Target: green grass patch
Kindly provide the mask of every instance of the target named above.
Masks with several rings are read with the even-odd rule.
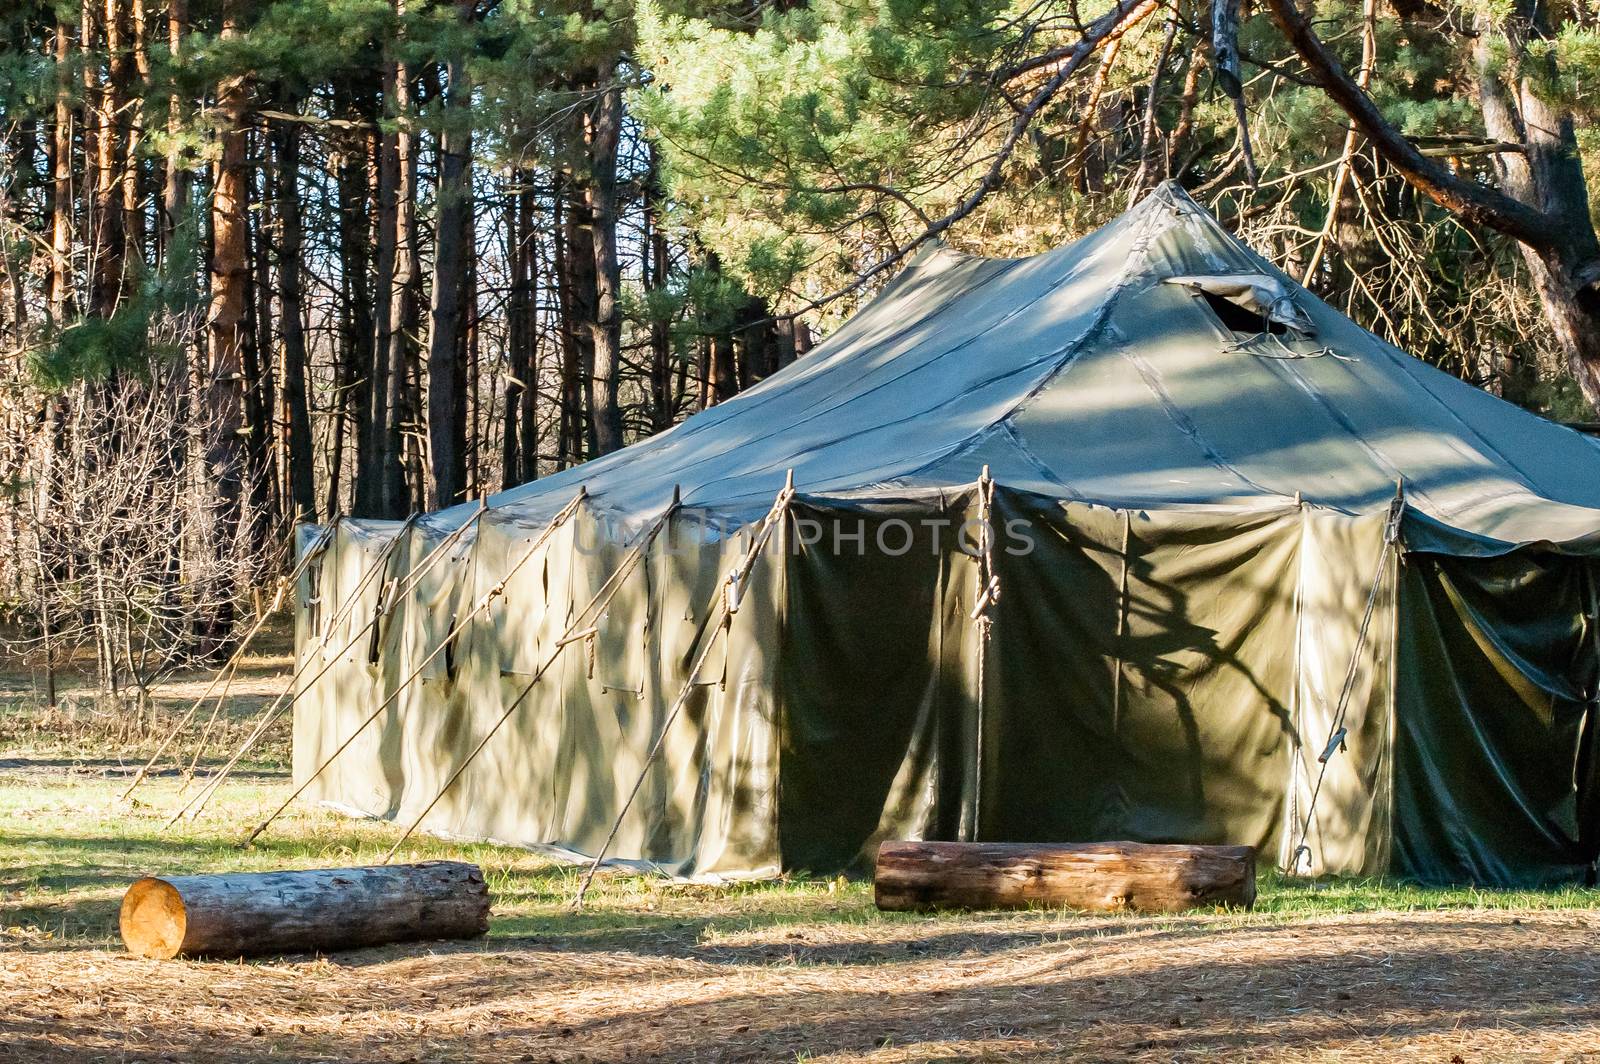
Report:
[[[283,778],[227,783],[198,820],[162,827],[192,792],[174,778],[152,779],[136,790],[133,805],[117,802],[126,780],[52,774],[0,776],[0,927],[12,941],[44,945],[109,945],[115,941],[117,908],[126,886],[139,876],[252,871],[380,863],[400,833],[394,824],[350,818],[316,807],[291,809],[248,850],[239,842],[287,794]],[[482,866],[495,901],[492,937],[560,937],[574,943],[654,933],[688,945],[718,931],[782,923],[875,918],[866,884],[810,878],[716,885],[672,883],[656,877],[607,871],[597,878],[582,913],[570,907],[583,869],[514,847],[455,842],[420,835],[408,841],[395,860],[463,859]]]
[[[394,824],[353,819],[319,808],[296,808],[279,820],[252,848],[238,844],[287,791],[283,776],[268,774],[225,785],[201,819],[161,828],[186,795],[178,778],[153,779],[138,790],[132,805],[117,802],[125,780],[50,771],[0,775],[0,928],[8,945],[41,948],[115,945],[117,908],[126,885],[142,874],[168,875],[377,863],[399,835]],[[937,922],[943,931],[1045,933],[1066,914],[1057,911],[933,916],[878,913],[866,881],[793,875],[772,881],[715,885],[674,883],[650,876],[608,871],[598,878],[583,912],[570,908],[582,870],[518,848],[419,837],[407,842],[397,860],[469,860],[483,867],[495,900],[491,939],[526,939],[574,948],[642,947],[669,952],[715,946],[756,930],[785,926],[856,925],[871,938],[909,939],[911,929]],[[1169,918],[1115,917],[1159,927],[1295,921],[1345,914],[1400,911],[1585,909],[1600,907],[1600,891],[1575,887],[1544,891],[1428,887],[1387,880],[1295,881],[1264,873],[1255,910]]]

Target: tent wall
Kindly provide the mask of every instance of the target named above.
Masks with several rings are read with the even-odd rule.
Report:
[[[901,556],[874,549],[892,506],[846,509],[801,508],[798,520],[822,528],[817,544],[792,552],[780,696],[783,719],[780,818],[783,859],[790,867],[831,868],[863,863],[882,837],[1248,842],[1288,863],[1308,818],[1309,868],[1344,873],[1381,872],[1389,848],[1394,564],[1385,566],[1365,637],[1360,622],[1385,544],[1383,517],[1351,518],[1291,505],[1252,514],[1132,511],[1046,501],[1001,490],[995,494],[993,556],[1001,587],[989,644],[980,651],[971,612],[977,589],[976,561],[961,550],[933,553],[924,530]],[[1353,654],[1357,664],[1345,719],[1346,749],[1329,761],[1315,809],[1309,799]],[[977,516],[971,491],[901,517],[955,528]],[[866,540],[866,555],[830,542],[838,529]]]
[[[1352,517],[1292,504],[1250,511],[1131,511],[996,490],[991,555],[1001,588],[987,645],[978,636],[977,492],[970,487],[901,501],[800,500],[756,567],[745,599],[653,764],[645,759],[713,623],[722,580],[748,547],[750,530],[727,536],[688,512],[674,514],[586,639],[575,641],[422,824],[433,832],[595,853],[641,772],[644,783],[610,852],[682,875],[860,867],[883,837],[1249,842],[1287,869],[1502,883],[1565,880],[1582,874],[1600,842],[1591,701],[1596,672],[1593,562],[1523,553],[1481,560],[1398,554],[1381,515]],[[371,815],[409,821],[435,796],[622,562],[638,534],[583,506],[530,556],[538,531],[487,516],[402,598],[373,638],[357,635],[378,608],[378,588],[400,582],[446,538],[438,529],[345,523],[302,587],[301,655],[335,664],[298,706],[294,773],[302,780],[392,692],[394,701],[307,793]],[[504,580],[504,592],[410,685],[402,685],[461,616]],[[1347,682],[1342,744],[1321,762]],[[327,604],[351,599],[356,605],[337,626]]]
[[[984,743],[987,763],[982,830],[986,837],[1225,841],[1270,845],[1278,829],[1288,765],[1300,510],[1289,510],[1222,522],[1212,518],[1068,506],[1041,528],[1034,554],[999,562],[1003,594],[996,618]],[[1014,514],[1002,499],[1001,516]]]
[[[297,602],[298,689],[293,724],[293,774],[298,783],[331,756],[336,748],[387,696],[385,673],[392,671],[393,653],[378,645],[378,663],[373,663],[373,621],[386,580],[410,571],[408,554],[414,547],[413,535],[398,523],[342,521],[320,557],[301,576],[302,593]],[[367,812],[385,810],[387,795],[381,776],[374,778],[368,767],[379,763],[379,741],[398,742],[400,734],[379,722],[365,731],[320,777],[307,799],[329,798]],[[393,636],[394,620],[379,629],[380,638]]]
[[[1532,885],[1583,879],[1599,851],[1600,782],[1595,766],[1595,561],[1523,551],[1495,558],[1456,558],[1427,554],[1410,554],[1401,579],[1397,683],[1396,790],[1394,871],[1430,881],[1467,881],[1490,885]]]
[[[1395,606],[1400,559],[1397,547],[1387,542],[1388,515],[1354,517],[1309,510],[1300,528],[1293,705],[1295,742],[1290,752],[1290,781],[1278,854],[1280,867],[1310,874],[1375,875],[1388,869],[1392,841],[1394,720]],[[1324,763],[1321,757],[1341,726],[1346,734]]]
[[[795,506],[787,564],[787,607],[780,673],[781,735],[779,826],[782,855],[788,867],[827,870],[861,864],[886,837],[971,838],[977,807],[977,640],[969,614],[974,599],[977,565],[955,545],[964,523],[975,518],[971,491],[920,508]]]
[[[365,814],[407,822],[423,811],[549,659],[556,663],[428,813],[423,830],[591,853],[599,848],[641,771],[668,709],[684,685],[691,659],[716,630],[710,623],[723,577],[749,545],[750,532],[728,538],[685,514],[672,519],[619,589],[589,636],[555,652],[564,632],[623,562],[640,527],[618,527],[604,515],[583,507],[531,554],[539,531],[485,518],[400,599],[382,627],[376,663],[365,638],[296,705],[295,780],[304,781],[390,693],[396,698],[317,778],[305,795]],[[674,873],[776,872],[776,744],[773,694],[784,567],[776,550],[757,563],[743,607],[722,636],[620,830],[612,853],[638,857]],[[379,537],[347,522],[313,574],[325,599],[345,595],[380,558]],[[388,576],[403,578],[446,534],[417,526],[388,558]],[[504,590],[463,628],[451,647],[423,666],[450,630],[502,581]],[[347,626],[360,629],[377,607],[378,576]],[[309,610],[302,606],[301,655],[320,658]]]

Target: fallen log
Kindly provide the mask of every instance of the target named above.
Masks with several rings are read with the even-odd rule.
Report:
[[[406,941],[469,938],[486,933],[490,898],[481,869],[468,863],[438,861],[419,864],[257,873],[141,878],[129,887],[120,909],[120,931],[126,947],[137,956],[162,959],[203,956],[229,958],[252,955],[331,951]]]
[[[884,841],[877,854],[874,891],[877,908],[893,912],[946,908],[985,909],[1056,907],[1101,911],[1173,912],[1217,905],[1251,907],[1255,898],[1255,850],[1249,846],[1158,845],[1127,842],[1070,844],[984,843]]]

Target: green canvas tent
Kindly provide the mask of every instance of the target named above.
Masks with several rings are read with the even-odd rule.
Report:
[[[597,854],[621,817],[609,854],[681,875],[745,875],[854,866],[884,837],[1251,843],[1284,868],[1501,884],[1574,880],[1589,874],[1600,846],[1595,758],[1600,452],[1595,441],[1529,414],[1416,361],[1357,327],[1242,245],[1171,184],[1097,232],[1039,257],[997,261],[930,249],[807,357],[733,399],[620,452],[490,498],[402,523],[349,520],[302,532],[302,550],[319,552],[300,584],[294,771],[312,798],[445,834]]]

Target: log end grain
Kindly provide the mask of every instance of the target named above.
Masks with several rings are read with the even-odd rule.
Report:
[[[221,958],[323,952],[412,941],[473,938],[486,933],[491,902],[481,869],[468,863],[439,861],[419,864],[252,873],[140,878],[126,892],[118,921],[125,945],[136,956],[158,959],[201,956]]]
[[[158,959],[172,959],[181,952],[187,924],[187,911],[179,891],[169,883],[156,877],[144,877],[132,884],[124,896],[119,915],[121,937],[130,952],[139,957]]]

